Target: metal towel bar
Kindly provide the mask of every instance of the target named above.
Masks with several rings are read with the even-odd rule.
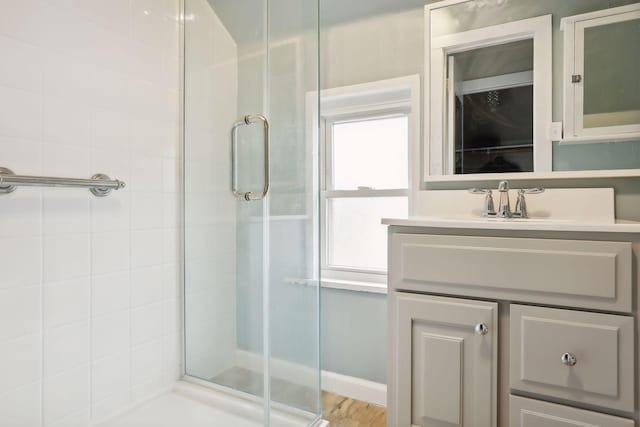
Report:
[[[64,187],[88,188],[92,194],[98,197],[104,197],[110,194],[112,190],[118,190],[125,187],[125,182],[118,180],[112,180],[109,176],[102,174],[95,174],[89,179],[66,178],[39,176],[16,175],[9,169],[0,166],[0,193],[10,193],[20,186]]]

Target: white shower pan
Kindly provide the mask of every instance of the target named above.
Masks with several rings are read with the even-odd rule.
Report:
[[[98,425],[98,427],[261,427],[265,426],[263,404],[248,400],[185,381],[179,381],[171,390],[154,398],[139,406],[109,421]],[[294,414],[272,409],[270,420],[270,427],[298,427],[306,421],[308,425],[312,420],[305,414]],[[313,427],[326,427],[330,425],[325,421],[318,421]]]

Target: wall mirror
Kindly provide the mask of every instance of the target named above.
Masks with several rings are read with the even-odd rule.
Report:
[[[601,176],[640,176],[640,58],[640,2],[619,0],[445,0],[425,5],[425,80],[423,169],[425,181],[433,181]]]

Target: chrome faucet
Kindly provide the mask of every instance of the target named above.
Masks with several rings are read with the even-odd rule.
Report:
[[[508,181],[500,181],[498,188],[499,195],[500,197],[498,210],[496,216],[500,218],[511,218],[512,214],[510,205],[509,190],[509,185]]]
[[[518,190],[518,195],[514,212],[511,209],[509,194],[509,185],[508,181],[501,181],[498,187],[499,197],[500,195],[498,210],[495,210],[492,190],[473,188],[468,191],[473,194],[481,194],[485,195],[484,208],[483,216],[493,218],[528,218],[528,214],[526,205],[525,194],[538,194],[544,192],[544,188],[538,187],[539,188],[522,189]]]

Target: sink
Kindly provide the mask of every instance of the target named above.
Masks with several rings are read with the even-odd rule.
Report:
[[[556,224],[616,224],[614,190],[610,188],[581,188],[579,189],[546,189],[543,193],[527,195],[526,200],[529,218],[496,218],[483,216],[483,195],[471,194],[466,190],[441,190],[421,191],[414,216],[442,222],[505,223]],[[510,194],[510,201],[512,208],[516,205],[517,191],[511,189]]]
[[[537,223],[577,223],[578,221],[570,219],[539,218],[496,218],[479,217],[475,218],[459,218],[458,220],[476,221],[487,222],[514,222]]]
[[[464,228],[540,231],[611,232],[618,233],[640,233],[640,222],[615,219],[614,190],[609,188],[599,188],[597,189],[547,189],[544,193],[527,196],[529,218],[499,218],[483,216],[482,198],[465,190],[441,190],[421,191],[414,206],[415,215],[408,218],[384,218],[382,223],[388,225],[445,228]],[[511,200],[513,207],[516,200]]]
[[[426,227],[437,228],[516,230],[566,232],[601,232],[624,233],[640,233],[640,222],[635,221],[617,220],[613,222],[589,222],[566,219],[543,218],[539,219],[506,219],[471,217],[446,218],[433,216],[415,216],[406,218],[382,218],[382,224],[396,226]]]
[[[572,219],[536,218],[496,218],[477,216],[451,216],[447,217],[431,216],[419,216],[418,218],[425,221],[442,222],[466,222],[489,223],[529,223],[552,224],[567,224],[578,223],[578,221]]]

